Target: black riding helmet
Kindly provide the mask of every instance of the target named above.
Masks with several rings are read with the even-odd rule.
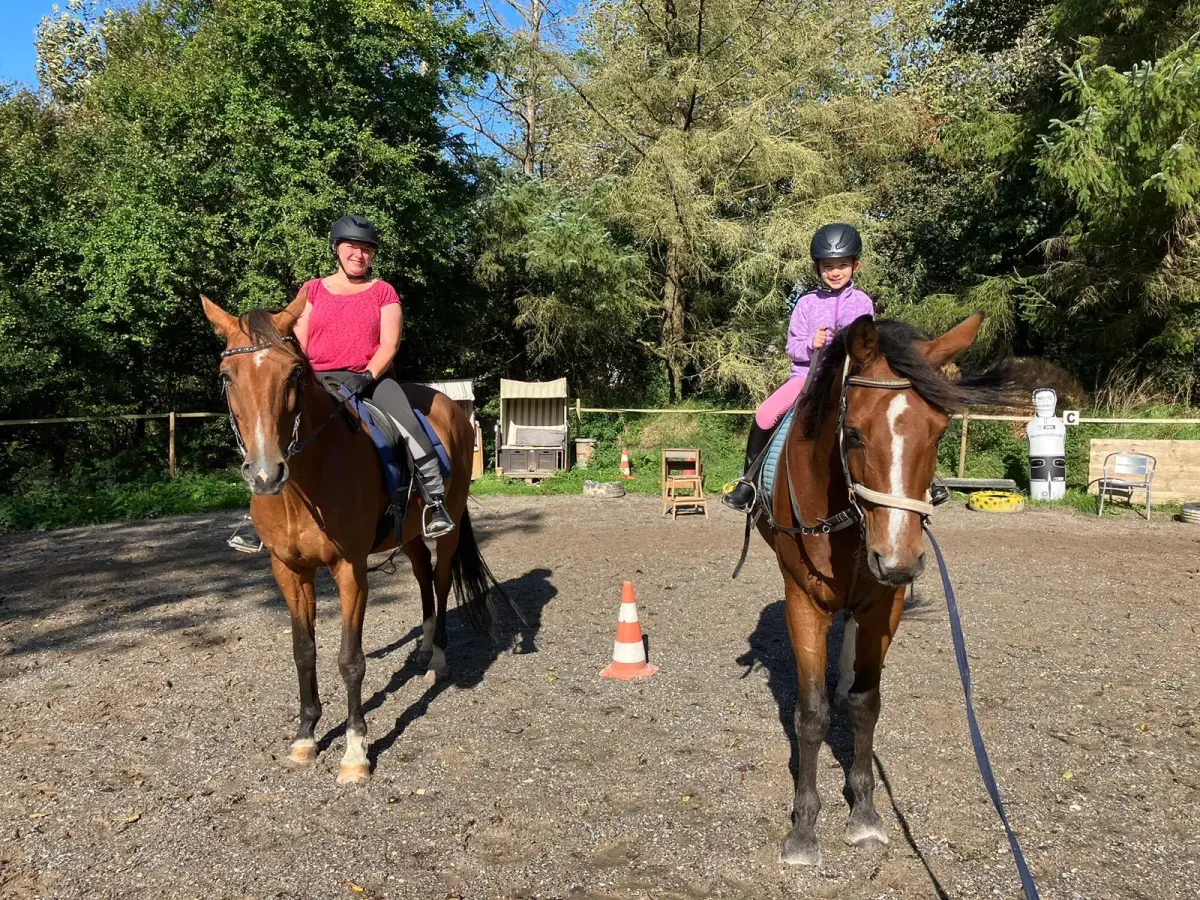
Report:
[[[380,245],[378,233],[374,225],[363,216],[355,215],[347,215],[334,222],[331,228],[330,243],[335,251],[338,244],[343,241],[350,240],[368,244],[377,249]]]
[[[814,261],[836,258],[859,258],[862,254],[862,240],[857,230],[851,225],[842,223],[826,224],[814,234],[810,247],[811,255]]]

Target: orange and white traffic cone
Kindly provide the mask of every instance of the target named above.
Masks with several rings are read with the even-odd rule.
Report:
[[[623,680],[631,680],[651,677],[657,671],[657,667],[647,663],[646,654],[639,622],[632,582],[624,582],[612,662],[601,672],[601,676]]]
[[[623,479],[632,479],[633,477],[631,470],[630,460],[627,448],[623,448],[620,464],[620,469]]]

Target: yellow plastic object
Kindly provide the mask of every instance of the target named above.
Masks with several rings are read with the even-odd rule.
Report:
[[[1022,495],[1010,492],[1000,491],[979,491],[971,494],[967,504],[968,508],[977,511],[1010,513],[1023,511],[1025,505],[1025,501]]]

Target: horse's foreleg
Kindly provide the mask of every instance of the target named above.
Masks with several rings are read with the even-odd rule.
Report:
[[[435,615],[432,556],[425,542],[419,537],[404,544],[404,551],[410,561],[412,570],[420,591],[422,607],[422,641],[420,647],[420,654],[428,655],[432,653],[435,627]]]
[[[362,633],[367,597],[367,573],[365,560],[355,561],[340,559],[331,566],[331,573],[339,590],[341,601],[341,644],[339,654],[339,670],[347,690],[346,749],[342,759],[337,780],[340,784],[360,783],[369,779],[371,773],[367,754],[366,725],[362,709],[361,689],[365,670],[365,658],[362,648]]]
[[[316,611],[315,588],[315,569],[296,570],[291,568],[277,558],[272,557],[273,573],[288,605],[291,623],[293,651],[299,682],[300,708],[299,725],[290,750],[289,759],[298,765],[312,762],[316,756],[315,727],[321,715],[316,669],[315,621]]]
[[[859,619],[856,635],[853,669],[853,683],[847,697],[847,708],[855,736],[855,757],[848,777],[853,803],[845,834],[846,843],[857,846],[875,843],[888,844],[888,838],[874,804],[873,740],[880,709],[880,680],[884,657],[897,628],[903,610],[904,588],[900,588],[891,595],[884,595],[868,606]]]
[[[796,865],[820,865],[820,850],[815,831],[815,825],[821,804],[817,789],[817,769],[820,747],[826,735],[829,723],[829,705],[825,692],[826,642],[832,616],[814,605],[805,593],[789,581],[787,585],[786,616],[797,667],[799,692],[795,715],[795,726],[799,747],[799,762],[793,813],[792,830],[784,842],[780,858],[781,863]]]

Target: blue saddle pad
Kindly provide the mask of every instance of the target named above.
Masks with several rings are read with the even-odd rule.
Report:
[[[372,404],[357,397],[351,397],[350,403],[366,427],[379,455],[386,489],[389,496],[393,501],[403,498],[409,487],[413,467],[411,457],[396,425],[392,418]],[[451,471],[448,455],[438,436],[422,412],[414,409],[415,416],[431,441],[438,457],[443,476],[448,477]]]
[[[758,488],[760,502],[769,504],[773,496],[776,479],[783,453],[795,416],[795,407],[787,412],[776,428],[768,447],[767,454],[759,471]]]

